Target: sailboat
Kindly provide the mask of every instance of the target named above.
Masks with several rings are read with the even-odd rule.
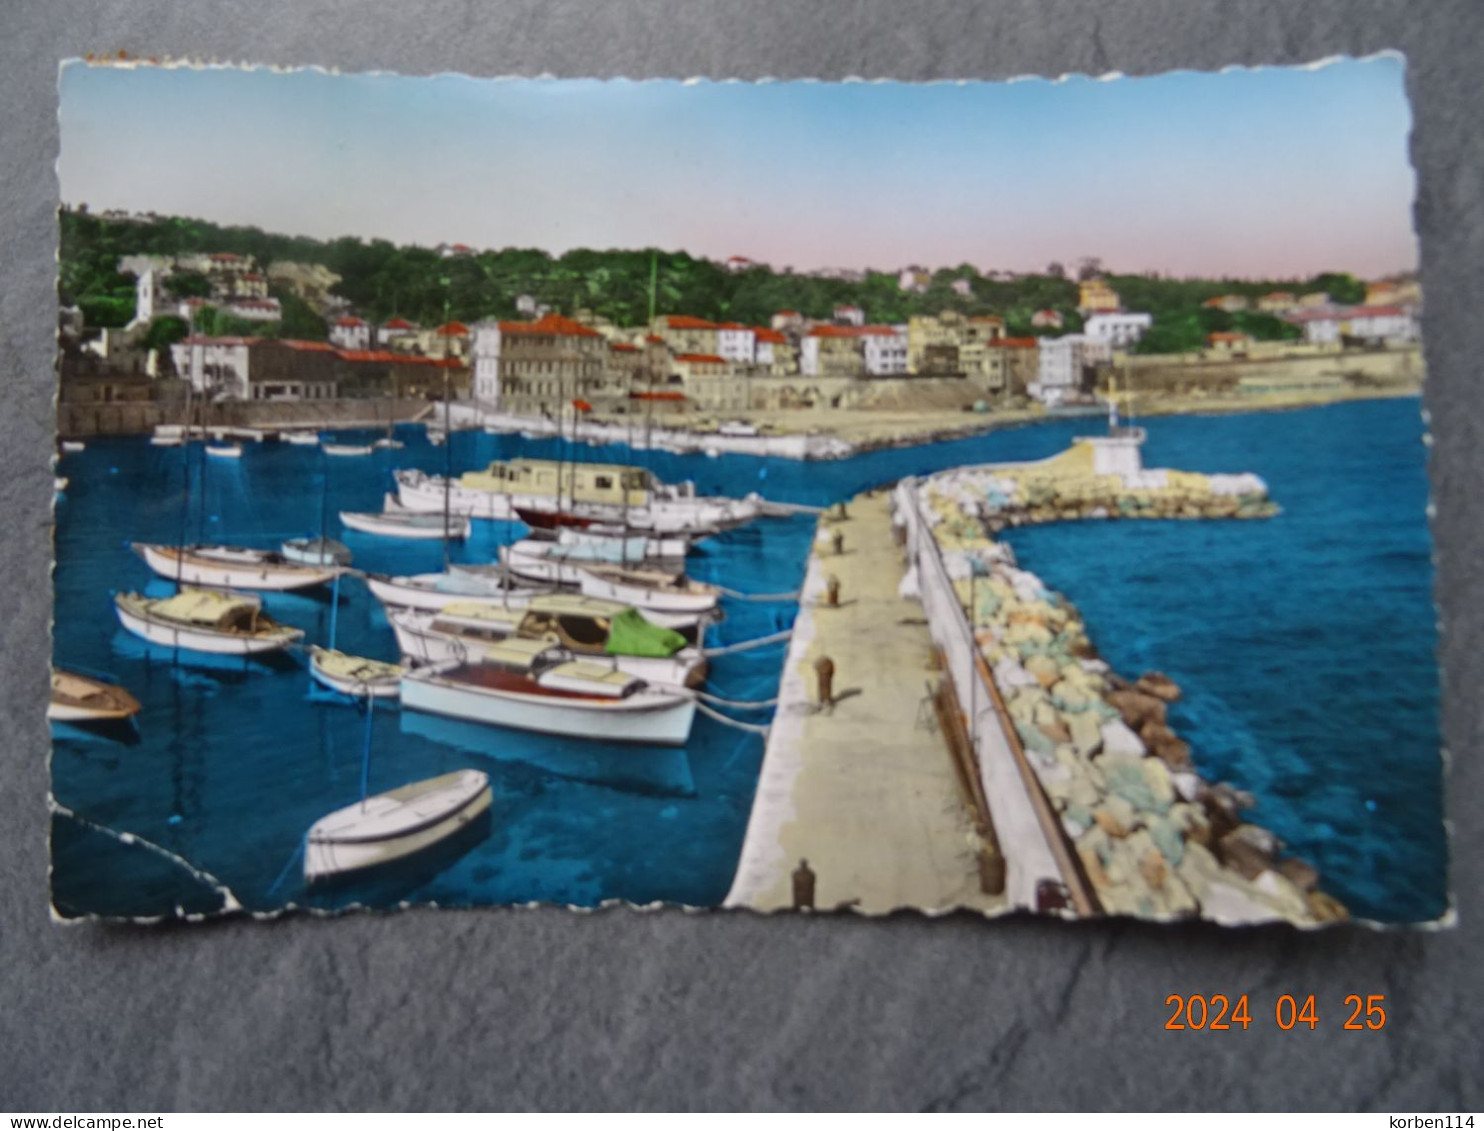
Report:
[[[115,611],[124,629],[157,645],[223,655],[248,655],[280,651],[303,639],[303,630],[278,623],[262,611],[261,598],[254,595],[185,587],[172,597],[153,599],[139,593],[121,593],[114,595]]]

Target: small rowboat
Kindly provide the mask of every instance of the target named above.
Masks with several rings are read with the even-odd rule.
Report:
[[[465,828],[492,806],[492,791],[486,773],[465,768],[367,798],[321,818],[307,832],[303,876],[311,882],[401,859],[437,844]]]
[[[133,717],[141,708],[140,703],[121,686],[54,667],[51,674],[51,696],[48,708],[48,719],[54,721],[79,722],[121,720]]]
[[[60,445],[62,453],[79,453],[85,450],[86,444],[82,441],[62,441]]]
[[[352,551],[342,543],[333,539],[320,537],[291,539],[283,542],[280,548],[283,557],[288,561],[311,566],[349,566],[352,560]]]
[[[406,446],[403,442],[390,437],[386,437],[374,440],[372,447],[378,450],[400,450]]]
[[[153,446],[164,447],[170,447],[183,446],[185,442],[183,435],[173,434],[156,434],[151,436],[149,443]]]
[[[340,571],[339,566],[316,566],[288,560],[282,555],[270,550],[213,545],[176,546],[135,543],[133,548],[153,571],[162,578],[187,584],[232,589],[287,591],[308,588],[330,582]]]
[[[234,459],[241,459],[244,450],[240,444],[232,443],[230,444],[206,444],[205,449],[205,454],[213,458]]]
[[[401,665],[349,655],[340,651],[311,646],[311,673],[317,682],[331,690],[355,697],[393,698],[399,694],[400,680],[405,670]]]
[[[320,442],[318,433],[310,430],[296,430],[283,433],[281,439],[290,444],[302,446],[317,446]]]
[[[170,598],[152,599],[138,593],[118,593],[113,600],[122,627],[143,639],[162,646],[225,655],[246,655],[280,651],[302,639],[304,631],[277,623],[261,611],[261,598],[251,595],[196,588],[185,588]]]
[[[366,512],[340,512],[340,520],[348,529],[374,535],[407,539],[441,539],[463,540],[469,536],[472,524],[467,515],[449,514],[445,526],[445,516],[439,513],[411,512],[399,509],[378,514]]]
[[[322,444],[322,449],[327,456],[345,457],[364,456],[372,454],[373,450],[372,445],[356,445],[332,443],[326,443]]]

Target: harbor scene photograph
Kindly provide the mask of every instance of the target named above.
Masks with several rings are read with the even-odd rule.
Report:
[[[286,913],[550,904],[792,913],[1042,915],[1322,927],[1450,922],[1418,273],[1404,60],[1392,54],[1291,68],[939,84],[490,79],[72,60],[61,71],[50,845],[55,918],[149,921]]]

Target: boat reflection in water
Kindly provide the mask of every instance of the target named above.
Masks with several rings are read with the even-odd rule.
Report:
[[[558,736],[513,732],[470,721],[405,710],[399,713],[399,728],[404,734],[431,741],[461,753],[478,755],[496,762],[523,765],[562,778],[633,793],[671,797],[694,797],[698,793],[689,758],[684,748],[655,746],[613,745],[592,742],[580,743]]]

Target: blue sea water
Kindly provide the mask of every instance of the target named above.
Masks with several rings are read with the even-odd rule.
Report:
[[[301,659],[213,660],[147,646],[118,627],[109,596],[122,588],[169,592],[127,548],[130,541],[216,540],[263,546],[319,530],[323,508],[362,569],[406,573],[440,568],[442,547],[340,532],[336,511],[378,509],[396,466],[463,470],[517,454],[642,463],[666,480],[694,479],[699,490],[824,505],[883,483],[960,464],[1053,455],[1091,422],[1068,420],[823,463],[630,451],[471,433],[454,435],[449,450],[428,446],[420,429],[402,429],[406,450],[343,460],[291,445],[249,446],[241,461],[204,461],[198,449],[153,448],[140,439],[97,439],[62,463],[71,485],[57,508],[54,653],[58,665],[112,674],[143,703],[136,731],[54,728],[53,794],[85,820],[53,819],[53,898],[63,914],[157,915],[215,909],[220,896],[163,856],[99,830],[132,833],[216,877],[247,907],[556,902],[589,907],[610,900],[713,906],[725,895],[735,868],[761,764],[762,739],[700,717],[683,751],[584,743],[487,728],[379,705],[371,719],[370,789],[374,792],[469,765],[490,773],[496,799],[490,820],[440,851],[324,888],[305,889],[297,861],[304,832],[315,819],[359,797],[367,728],[363,708],[313,688]],[[1285,514],[1269,523],[1105,523],[1038,528],[1013,535],[1022,561],[1082,607],[1096,643],[1120,671],[1165,670],[1186,688],[1173,719],[1206,775],[1233,781],[1260,797],[1257,817],[1322,868],[1328,887],[1358,913],[1393,922],[1434,918],[1446,903],[1425,474],[1416,401],[1349,405],[1277,415],[1166,419],[1152,423],[1145,458],[1150,465],[1264,474]],[[790,592],[800,585],[814,524],[805,517],[763,520],[709,542],[688,567],[693,575],[752,593]],[[394,658],[395,642],[378,603],[352,578],[331,594],[268,596],[269,611],[323,641],[357,654]],[[716,659],[710,688],[730,699],[763,700],[775,694],[784,652],[782,644]],[[793,604],[734,602],[708,644],[748,641],[791,625]],[[479,522],[454,559],[487,562],[521,526]]]

